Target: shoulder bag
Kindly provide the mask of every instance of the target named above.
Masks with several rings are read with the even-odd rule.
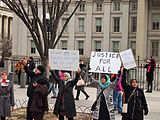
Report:
[[[132,96],[133,94],[134,96],[134,93],[136,89],[136,87],[132,92],[129,98],[127,103],[123,103],[122,112],[123,113],[127,113],[128,109],[128,103],[130,100]]]

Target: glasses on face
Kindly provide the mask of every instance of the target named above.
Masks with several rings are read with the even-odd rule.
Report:
[[[1,75],[8,75],[6,73],[2,73]]]
[[[64,76],[62,77],[66,77],[68,76]]]

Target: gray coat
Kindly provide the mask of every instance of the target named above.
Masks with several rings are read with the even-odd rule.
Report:
[[[104,95],[105,99],[105,103],[108,109],[108,113],[110,113],[106,116],[109,116],[110,120],[115,120],[114,106],[113,101],[113,91],[114,87],[118,82],[119,79],[118,79],[113,82],[106,88],[105,89],[103,92],[103,93],[99,98],[97,101],[97,103],[95,111],[93,111],[93,118],[97,120],[99,120],[100,108],[101,96]],[[100,94],[101,90],[100,86],[98,86],[97,90],[97,94]],[[92,78],[92,82],[96,82],[98,80],[93,80]]]
[[[10,81],[8,86],[1,86],[1,83],[0,86],[0,116],[6,117],[10,117],[11,115],[11,106],[14,106],[15,105],[14,98],[13,83],[13,82],[9,80]],[[7,91],[7,95],[5,94],[4,96],[4,87]]]

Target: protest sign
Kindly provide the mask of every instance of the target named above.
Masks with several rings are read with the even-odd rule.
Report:
[[[119,69],[120,69],[121,63],[121,62],[120,58],[119,53],[111,52],[93,52],[92,50],[90,61],[90,72],[103,73],[110,73],[117,74]]]
[[[79,51],[77,50],[78,51],[68,50],[63,50],[53,49],[49,49],[49,62],[51,69],[62,70],[77,71],[79,66]]]
[[[123,65],[126,69],[130,69],[136,67],[136,65],[133,54],[131,49],[127,49],[127,50],[120,52],[120,55]]]

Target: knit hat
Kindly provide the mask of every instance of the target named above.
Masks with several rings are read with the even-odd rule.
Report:
[[[41,73],[44,73],[45,71],[45,67],[42,65],[38,65],[37,68]]]

